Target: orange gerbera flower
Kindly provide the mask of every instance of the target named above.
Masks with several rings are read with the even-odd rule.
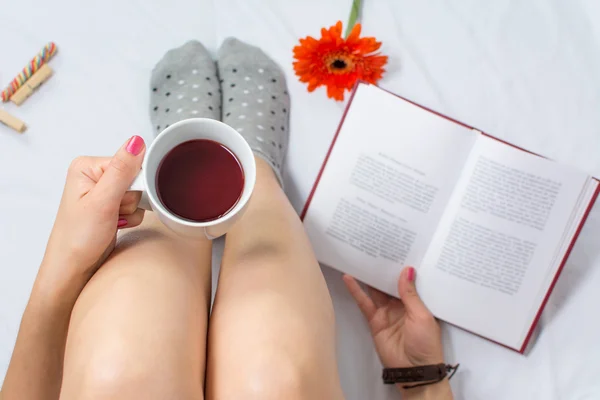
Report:
[[[387,62],[387,57],[375,52],[381,47],[381,42],[377,42],[374,37],[368,37],[360,38],[361,27],[360,22],[356,24],[346,39],[342,38],[342,22],[338,21],[336,25],[329,28],[322,28],[320,40],[309,36],[300,40],[300,44],[293,49],[295,61],[293,65],[296,74],[302,82],[308,83],[308,91],[311,92],[323,85],[327,87],[327,96],[339,101],[344,100],[344,91],[352,89],[358,79],[374,84],[380,79],[385,71],[384,67]]]

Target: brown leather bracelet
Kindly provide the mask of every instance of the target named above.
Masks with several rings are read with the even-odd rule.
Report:
[[[460,364],[453,365],[443,364],[436,364],[434,365],[429,365],[405,368],[384,368],[382,377],[385,384],[410,383],[418,383],[414,385],[404,386],[402,387],[406,389],[438,383],[443,380],[447,375],[449,379],[454,375]]]

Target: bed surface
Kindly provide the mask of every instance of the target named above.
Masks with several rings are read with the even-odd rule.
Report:
[[[301,211],[346,105],[327,99],[322,89],[310,95],[292,74],[292,49],[299,37],[318,35],[320,28],[347,18],[350,0],[284,0],[206,0],[78,2],[67,0],[20,2],[0,0],[0,82],[4,85],[50,39],[58,43],[59,53],[51,65],[56,75],[20,108],[5,107],[30,125],[26,134],[18,135],[0,125],[0,357],[0,378],[5,374],[20,321],[58,205],[67,166],[77,154],[110,155],[130,134],[141,134],[148,142],[153,135],[147,113],[149,72],[165,51],[190,39],[200,40],[214,54],[225,37],[234,36],[261,47],[284,68],[292,98],[291,139],[285,174],[286,190],[296,210]],[[364,32],[383,41],[382,51],[390,56],[387,74],[379,84],[384,88],[527,149],[600,176],[600,3],[594,0],[520,1],[450,1],[365,0],[363,18]],[[548,304],[527,354],[521,355],[459,330],[443,326],[447,360],[462,364],[452,383],[457,399],[484,400],[527,399],[600,399],[600,316],[600,209],[594,207]],[[380,367],[366,324],[335,271],[323,268],[335,305],[338,330],[338,356],[343,387],[348,400],[400,398],[393,388],[382,387]]]

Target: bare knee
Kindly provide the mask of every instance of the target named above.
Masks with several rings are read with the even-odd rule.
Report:
[[[113,348],[105,348],[105,353],[99,352],[91,354],[89,359],[75,371],[71,368],[65,371],[61,396],[61,400],[77,399],[82,400],[92,399],[96,400],[111,399],[117,400],[138,398],[149,399],[163,399],[167,398],[188,399],[202,399],[202,384],[199,378],[195,383],[188,375],[178,376],[165,369],[159,368],[155,364],[141,363],[134,358],[132,354],[128,354],[127,350],[117,345]]]
[[[298,360],[281,353],[276,355],[261,353],[261,355],[250,361],[239,365],[239,370],[229,372],[223,371],[217,383],[212,385],[216,390],[209,390],[209,398],[219,400],[241,399],[252,400],[285,400],[328,399],[337,400],[342,399],[337,372],[328,366],[329,370],[324,370],[324,366],[317,363],[310,364],[310,360]]]
[[[120,263],[121,268],[112,268],[101,270],[82,292],[72,313],[66,345],[61,399],[145,399],[149,400],[171,398],[182,399],[201,398],[202,386],[201,345],[195,341],[203,335],[202,320],[199,316],[204,310],[197,299],[181,274],[166,274],[160,266],[148,264],[141,268],[133,268],[134,264]]]
[[[64,376],[63,393],[65,396],[61,396],[61,400],[73,398],[82,399],[124,399],[129,393],[134,393],[144,387],[144,384],[147,379],[147,372],[133,369],[126,361],[120,357],[113,357],[107,354],[105,357],[92,357],[78,372],[78,376],[74,377]],[[73,396],[66,396],[66,394],[70,394]]]
[[[308,398],[304,395],[309,380],[302,368],[284,357],[268,357],[262,354],[261,357],[240,365],[238,371],[231,371],[231,376],[219,376],[219,382],[215,384],[216,389],[210,398],[221,400],[239,399],[254,400],[278,400],[283,399],[292,400]]]
[[[147,378],[148,372],[131,364],[127,357],[124,353],[116,354],[103,345],[100,351],[94,351],[83,360],[79,355],[74,355],[75,361],[71,360],[67,356],[61,396],[61,400],[74,399],[116,399],[125,398],[126,394],[142,387]]]

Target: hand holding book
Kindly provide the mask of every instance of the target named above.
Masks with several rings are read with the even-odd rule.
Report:
[[[398,292],[400,300],[371,287],[367,287],[368,293],[364,291],[355,279],[349,275],[344,275],[344,281],[349,291],[354,298],[369,325],[377,352],[384,367],[389,368],[395,368],[414,367],[444,363],[444,359],[440,328],[438,323],[419,297],[415,284],[416,270],[411,267],[407,267],[402,272],[398,281]],[[451,399],[452,395],[447,378],[433,386],[404,390],[400,385],[396,385],[403,393],[403,399],[426,399],[426,393],[436,393],[436,399]],[[440,395],[445,392],[445,397]]]
[[[600,191],[600,184],[596,179],[571,167],[548,160],[518,148],[373,86],[360,83],[356,88],[303,213],[305,227],[319,261],[348,274],[390,296],[397,296],[397,278],[404,265],[417,266],[419,275],[417,286],[423,302],[435,317],[523,353],[544,307],[589,211]]]

